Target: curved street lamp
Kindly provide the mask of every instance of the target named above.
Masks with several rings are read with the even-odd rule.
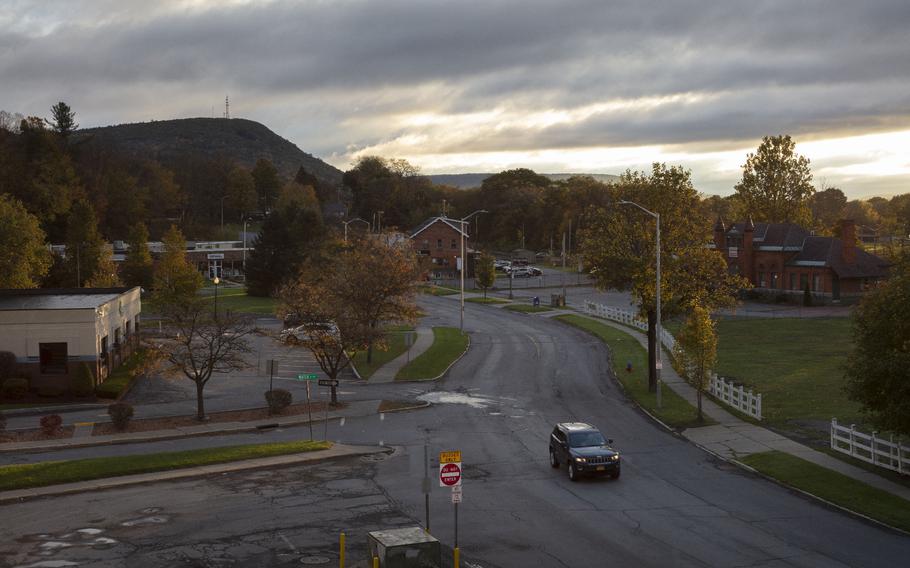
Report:
[[[486,210],[477,210],[459,220],[447,219],[461,224],[460,233],[461,261],[460,278],[460,331],[464,331],[464,312],[465,308],[464,287],[464,274],[467,264],[465,256],[465,250],[464,235],[465,225],[473,216],[490,212]]]
[[[632,201],[620,200],[618,204],[625,205],[631,205],[636,207],[645,213],[656,219],[656,296],[655,300],[656,306],[655,349],[656,402],[659,409],[661,408],[661,372],[662,368],[661,329],[661,258],[660,235],[660,214],[651,211]]]

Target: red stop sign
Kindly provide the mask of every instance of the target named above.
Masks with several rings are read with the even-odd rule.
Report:
[[[454,486],[459,484],[461,477],[461,472],[460,465],[456,463],[448,463],[441,466],[440,471],[440,482],[445,486]]]

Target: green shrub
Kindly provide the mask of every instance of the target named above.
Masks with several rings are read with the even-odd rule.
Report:
[[[279,413],[292,404],[292,395],[289,391],[282,389],[273,389],[273,390],[265,392],[265,398],[271,413]]]
[[[803,305],[809,307],[813,306],[813,300],[811,292],[808,283],[804,289],[803,300]]]
[[[10,378],[5,380],[0,388],[0,397],[15,400],[23,399],[28,394],[29,386],[29,380],[25,378]]]
[[[11,377],[15,373],[16,367],[16,357],[12,352],[6,351],[0,351],[0,382]]]
[[[130,420],[134,414],[133,406],[128,403],[122,402],[117,402],[108,406],[108,413],[111,418],[112,422],[117,430],[122,431],[126,430]]]
[[[48,436],[54,435],[60,428],[62,424],[62,417],[58,414],[49,415],[43,416],[40,421],[40,425],[43,433]]]
[[[72,389],[75,396],[80,397],[88,397],[92,395],[95,387],[94,380],[94,376],[88,364],[83,362],[83,363],[79,365],[78,370],[72,384]]]

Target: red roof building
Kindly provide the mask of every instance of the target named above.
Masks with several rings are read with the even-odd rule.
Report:
[[[459,221],[442,216],[429,218],[415,228],[409,236],[418,256],[429,259],[428,277],[434,279],[451,279],[459,276],[461,249],[461,238],[463,234],[465,255],[470,259],[474,253],[470,248],[470,238],[468,234],[461,226]],[[469,261],[465,277],[473,277],[473,263]]]

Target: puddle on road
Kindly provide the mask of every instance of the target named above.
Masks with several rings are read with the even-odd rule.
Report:
[[[498,400],[492,398],[455,392],[435,391],[418,396],[418,400],[429,402],[435,404],[462,404],[467,405],[473,408],[484,409],[491,405],[498,404]]]
[[[128,520],[121,523],[121,526],[130,527],[153,524],[165,524],[168,522],[169,518],[165,516],[149,516],[145,517]]]

